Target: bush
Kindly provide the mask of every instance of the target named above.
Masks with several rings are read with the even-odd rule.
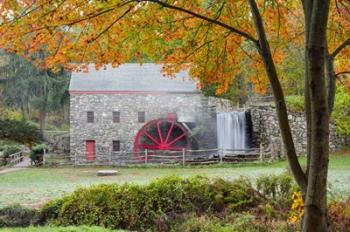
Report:
[[[329,205],[329,215],[332,231],[350,231],[350,196],[348,199],[343,202],[334,202]]]
[[[336,124],[337,128],[337,133],[341,134],[342,135],[350,136],[350,93],[346,91],[345,87],[343,86],[338,86],[337,88],[337,92],[334,105],[334,110],[332,116]]]
[[[36,145],[32,147],[30,154],[30,158],[33,163],[37,166],[42,165],[43,161],[43,158],[44,150],[48,148],[46,144],[36,144]]]
[[[19,152],[21,149],[19,145],[5,145],[3,151],[3,155],[7,157],[12,154]]]
[[[227,220],[227,218],[221,219],[214,216],[201,216],[199,217],[195,216],[187,219],[180,227],[177,231],[190,232],[223,232],[242,231],[242,227],[247,232],[258,232],[260,231],[258,227],[255,222],[255,217],[252,215],[244,213],[246,214],[235,214],[230,217],[230,221]]]
[[[281,201],[285,202],[289,205],[291,204],[293,191],[294,192],[298,190],[298,189],[291,176],[287,174],[282,174],[284,175],[271,175],[261,176],[257,178],[256,182],[257,190],[267,198],[278,202],[276,203],[281,203]]]
[[[11,206],[4,208],[0,209],[0,228],[3,227],[26,227],[36,222],[37,212],[36,210],[24,208],[18,205],[13,205],[15,206]]]
[[[41,208],[39,212],[38,217],[37,223],[40,225],[44,225],[50,222],[48,220],[52,218],[58,218],[60,211],[61,208],[66,199],[67,198],[61,198],[59,199],[53,200],[47,203]]]
[[[289,109],[293,111],[302,112],[304,111],[304,98],[303,96],[293,95],[288,95],[290,96],[286,96],[286,103]]]
[[[285,222],[281,221],[268,221],[265,219],[262,220],[249,213],[237,213],[229,214],[223,217],[218,217],[214,215],[202,215],[200,216],[192,215],[187,218],[181,223],[175,227],[172,231],[195,232],[237,232],[241,231],[248,232],[268,232],[272,231],[277,232],[293,232],[298,231],[293,226],[289,225]]]
[[[7,165],[9,162],[9,156],[12,154],[19,152],[21,149],[19,145],[4,145],[0,147],[3,153],[3,155],[4,156],[0,157],[0,165]]]
[[[255,193],[250,182],[242,179],[231,181],[227,181],[218,179],[213,182],[206,178],[202,177],[195,177],[184,179],[177,177],[172,176],[164,178],[158,179],[148,185],[144,186],[128,184],[122,185],[107,185],[105,184],[93,186],[89,188],[79,188],[71,195],[65,198],[60,201],[50,202],[43,207],[40,213],[41,221],[49,221],[54,224],[61,225],[97,225],[112,228],[118,228],[144,231],[144,230],[153,228],[156,222],[166,221],[165,218],[191,212],[201,213],[212,212],[220,212],[225,210],[229,210],[238,212],[247,207],[252,206],[258,203]]]
[[[234,181],[229,181],[221,179],[216,179],[210,186],[210,191],[214,209],[220,211],[226,208],[232,211],[239,211],[244,210],[254,205],[257,200],[256,193],[250,181],[244,178],[241,178]]]
[[[39,141],[40,140],[40,136],[38,128],[31,124],[25,121],[21,121],[6,119],[0,119],[0,139],[15,141],[21,143],[28,144],[32,144]]]

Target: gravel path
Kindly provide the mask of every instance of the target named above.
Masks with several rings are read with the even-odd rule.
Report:
[[[0,175],[3,174],[7,173],[14,172],[25,169],[30,166],[31,166],[31,162],[30,158],[25,156],[22,162],[21,162],[17,164],[12,167],[6,168],[2,170],[0,170]]]

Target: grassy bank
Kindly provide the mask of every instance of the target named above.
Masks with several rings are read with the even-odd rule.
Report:
[[[286,161],[281,161],[270,164],[256,164],[215,166],[197,167],[164,167],[160,168],[156,167],[134,168],[116,168],[119,172],[118,176],[106,177],[98,177],[96,174],[97,170],[106,168],[111,169],[111,167],[106,167],[54,168],[31,168],[15,172],[4,174],[0,176],[0,208],[12,204],[19,204],[30,207],[37,207],[50,200],[72,192],[76,188],[80,186],[87,186],[100,183],[123,183],[130,182],[143,184],[148,183],[158,177],[169,175],[178,175],[184,177],[196,175],[206,176],[210,178],[221,177],[227,179],[233,179],[241,176],[245,176],[254,179],[258,176],[268,174],[278,174],[288,171],[288,166]],[[350,195],[350,153],[333,154],[330,160],[329,183],[330,194],[334,197]],[[301,158],[302,163],[305,163],[305,158]]]

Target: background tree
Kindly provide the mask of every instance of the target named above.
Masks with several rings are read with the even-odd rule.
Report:
[[[6,57],[7,61],[1,67],[3,79],[3,89],[1,94],[3,101],[3,105],[15,109],[19,109],[22,113],[22,118],[26,120],[32,120],[36,118],[34,112],[38,110],[38,118],[41,134],[45,128],[46,117],[49,112],[59,112],[62,117],[67,117],[68,112],[67,108],[68,100],[68,94],[65,92],[68,90],[69,78],[70,75],[66,72],[62,70],[56,73],[46,70],[40,70],[29,61],[25,60],[14,54],[7,54],[3,53],[3,57]]]

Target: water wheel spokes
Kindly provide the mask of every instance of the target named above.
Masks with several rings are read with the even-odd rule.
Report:
[[[161,119],[157,120],[153,120],[149,122],[142,127],[137,134],[135,138],[134,145],[134,157],[140,159],[146,149],[151,152],[154,151],[181,151],[184,149],[189,148],[188,133],[186,129],[180,124],[174,120],[166,119]]]

